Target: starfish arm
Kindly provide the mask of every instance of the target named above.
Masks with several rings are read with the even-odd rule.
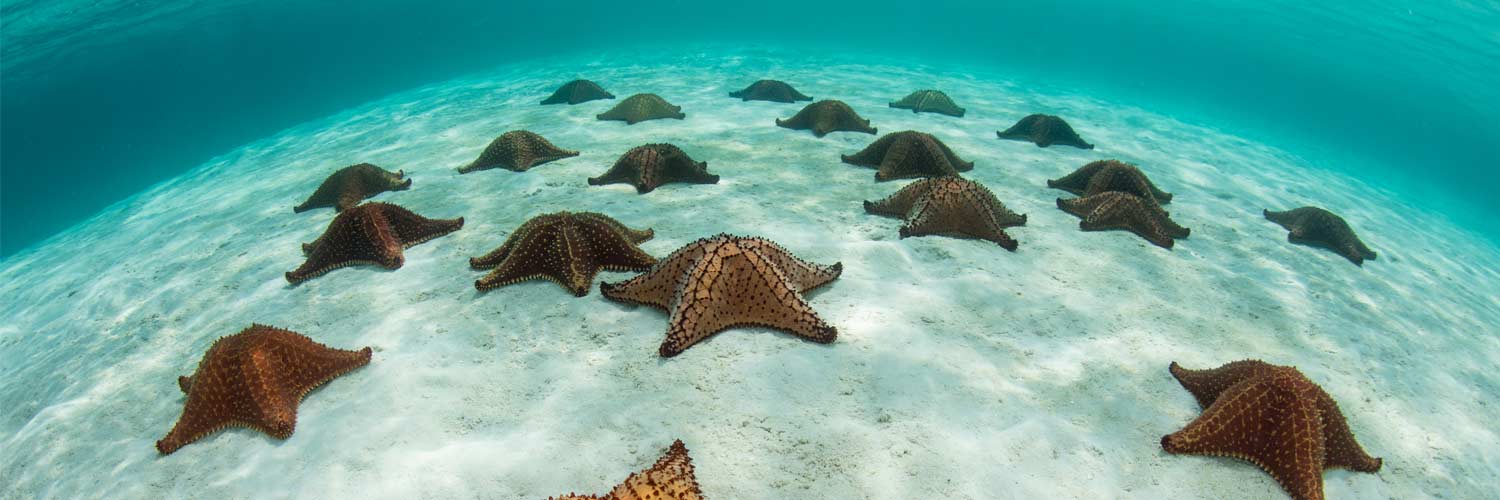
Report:
[[[715,244],[700,241],[682,248],[660,261],[647,272],[625,281],[616,283],[601,283],[601,292],[605,297],[613,300],[646,305],[665,310],[671,303],[677,283],[699,259],[703,258],[704,253],[708,247]]]
[[[340,190],[334,205],[335,211],[343,211],[358,205],[365,198],[367,194],[362,182],[349,182],[344,184]]]
[[[865,208],[867,212],[882,215],[897,217],[904,217],[921,198],[927,195],[930,190],[933,181],[929,179],[922,179],[911,183],[884,199],[875,202],[865,201]]]
[[[913,166],[917,161],[915,157],[920,153],[914,150],[914,145],[912,141],[892,141],[885,150],[883,156],[880,160],[875,176],[877,181],[882,181],[900,178],[912,177],[919,174]]]
[[[839,277],[843,269],[841,262],[826,266],[816,264],[800,259],[773,242],[760,238],[743,239],[741,245],[750,248],[756,255],[770,263],[785,276],[798,292],[806,292],[822,286]]]
[[[1197,401],[1201,408],[1208,408],[1222,392],[1244,380],[1269,372],[1274,366],[1259,360],[1252,360],[1237,361],[1225,364],[1217,368],[1194,370],[1184,368],[1174,361],[1169,366],[1169,372]]]
[[[402,248],[408,248],[456,231],[462,228],[464,221],[462,217],[451,219],[434,219],[426,218],[397,205],[384,204],[380,208],[380,212],[386,220],[391,232]]]
[[[654,231],[649,228],[642,230],[634,230],[615,220],[607,216],[601,214],[590,212],[583,212],[575,215],[580,219],[588,221],[593,224],[601,224],[614,231],[618,231],[633,243],[640,243],[650,240],[654,235]]]
[[[505,256],[494,265],[494,270],[475,282],[475,289],[480,290],[488,290],[520,282],[538,278],[547,279],[572,290],[567,284],[567,264],[559,257],[551,258],[547,256],[564,255],[565,245],[555,233],[529,228],[525,225],[493,254],[506,250]]]
[[[1325,450],[1324,468],[1342,468],[1360,472],[1377,472],[1383,464],[1383,459],[1370,456],[1357,442],[1337,403],[1319,387],[1317,400],[1318,408],[1324,424],[1323,431]]]

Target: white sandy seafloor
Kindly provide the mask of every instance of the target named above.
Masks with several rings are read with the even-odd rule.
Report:
[[[1337,399],[1362,445],[1386,464],[1377,475],[1332,470],[1324,475],[1329,498],[1480,498],[1500,486],[1499,393],[1500,251],[1474,234],[1348,174],[1310,169],[1294,156],[1201,126],[1055,89],[1025,88],[996,75],[818,60],[689,54],[650,58],[615,56],[528,64],[407,92],[253,143],[132,198],[0,267],[0,496],[20,498],[543,498],[572,491],[600,493],[652,462],[675,437],[688,444],[704,494],[715,499],[1280,498],[1275,481],[1247,461],[1164,454],[1158,440],[1198,416],[1199,407],[1166,371],[1171,360],[1196,369],[1250,357],[1298,367]],[[476,294],[466,258],[489,252],[530,215],[559,210],[593,210],[657,232],[642,248],[658,256],[717,232],[767,236],[814,263],[844,263],[844,276],[808,298],[840,336],[829,346],[758,328],[726,331],[669,360],[656,356],[667,315],[607,301],[595,289],[581,299],[544,280]],[[838,162],[876,137],[839,132],[822,139],[772,125],[802,106],[736,100],[725,95],[763,76],[788,81],[810,96],[845,100],[883,132],[916,129],[935,134],[977,167],[970,173],[1030,222],[1009,232],[1021,242],[1014,254],[987,242],[938,237],[896,238],[899,220],[866,215],[860,201],[887,196],[906,182],[874,183],[872,170]],[[336,348],[374,347],[374,361],[308,395],[293,436],[283,442],[247,429],[229,429],[161,457],[153,445],[176,421],[184,403],[174,378],[192,371],[210,342],[256,322],[290,328]],[[282,274],[303,262],[298,245],[320,235],[333,211],[291,212],[329,172],[360,161],[406,170],[414,189],[377,196],[430,217],[466,217],[463,230],[407,250],[403,269],[348,268],[290,288]],[[1126,232],[1083,233],[1044,182],[1104,157],[1134,162],[1176,197],[1168,208],[1193,234],[1168,252]],[[717,185],[670,184],[642,197],[627,185],[587,186],[630,146],[659,141],[676,143],[723,178]],[[1381,256],[1360,269],[1331,252],[1293,245],[1260,211],[1318,204],[1343,215]],[[619,100],[560,107],[538,105],[557,85],[575,77],[592,78],[620,97],[652,91],[681,106],[688,118],[630,125],[593,119]],[[518,174],[502,170],[456,175],[497,134],[524,127],[583,154]],[[994,134],[1030,112],[1059,113],[1099,147],[1091,151],[999,140]],[[969,111],[964,119],[892,109],[885,104],[921,87],[943,89]]]

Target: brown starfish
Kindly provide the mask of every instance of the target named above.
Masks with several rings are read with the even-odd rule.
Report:
[[[1342,218],[1322,208],[1309,206],[1281,212],[1263,210],[1263,216],[1289,230],[1288,241],[1298,244],[1322,247],[1332,250],[1360,267],[1365,259],[1375,260],[1378,255],[1364,244]]]
[[[557,147],[545,138],[532,132],[523,130],[507,131],[492,141],[475,161],[456,170],[461,174],[498,167],[518,172],[523,172],[535,166],[564,158],[579,156],[579,151],[568,150]]]
[[[613,120],[624,121],[629,125],[649,120],[669,118],[684,119],[686,115],[681,112],[681,107],[671,104],[656,94],[635,94],[625,99],[609,110],[595,117],[599,120]]]
[[[412,184],[412,179],[404,179],[404,172],[399,170],[393,173],[371,164],[363,163],[341,169],[327,177],[308,199],[294,208],[294,212],[299,213],[315,208],[333,206],[337,212],[356,205],[362,200],[385,191],[407,190]]]
[[[776,119],[776,125],[785,128],[801,130],[811,130],[818,138],[834,131],[846,131],[876,134],[878,129],[870,126],[870,121],[859,116],[844,102],[837,100],[824,100],[808,104],[793,117],[786,119]]]
[[[955,102],[944,93],[937,90],[918,90],[898,101],[889,103],[890,108],[909,109],[914,113],[923,112],[932,112],[961,118],[965,113],[965,109],[957,106]]]
[[[1087,196],[1105,191],[1122,191],[1164,204],[1172,201],[1173,195],[1157,188],[1135,165],[1115,160],[1101,160],[1088,163],[1068,175],[1061,178],[1047,181],[1048,187],[1063,190],[1081,196]]]
[[[898,231],[901,238],[932,234],[948,234],[993,241],[1009,251],[1015,251],[1019,243],[1004,232],[1004,228],[1023,225],[1028,221],[1026,215],[1018,215],[1004,206],[991,191],[977,182],[955,177],[939,177],[915,181],[885,199],[876,202],[864,201],[864,208],[869,213],[889,216],[902,217],[906,220]]]
[[[637,277],[620,283],[601,283],[603,296],[613,300],[648,305],[669,311],[669,326],[658,353],[665,358],[675,356],[702,339],[725,329],[742,326],[760,326],[786,331],[818,343],[829,343],[835,340],[837,330],[823,321],[802,298],[801,294],[830,282],[841,274],[842,264],[823,266],[802,261],[768,239],[720,234],[688,244]]]
[[[997,133],[1000,138],[1013,140],[1030,141],[1044,148],[1054,144],[1068,145],[1084,149],[1094,149],[1093,145],[1086,142],[1061,118],[1053,115],[1033,114],[1022,119],[1008,129]]]
[[[653,237],[651,228],[641,231],[633,230],[606,215],[590,212],[563,212],[535,216],[522,224],[502,245],[486,255],[469,259],[473,269],[497,269],[476,282],[475,288],[482,291],[536,278],[542,278],[555,282],[580,297],[587,294],[594,277],[601,269],[612,271],[644,271],[656,263],[656,259],[635,246]]]
[[[600,176],[587,179],[590,185],[601,185],[619,183],[628,183],[635,186],[639,194],[648,193],[661,185],[672,182],[678,182],[702,184],[716,184],[720,176],[707,173],[706,162],[696,162],[678,147],[671,144],[659,143],[639,146],[624,153],[610,169]]]
[[[555,500],[702,500],[703,496],[694,474],[694,469],[688,451],[680,440],[676,440],[664,455],[650,468],[637,473],[632,473],[609,493],[603,496],[568,494]],[[547,500],[554,500],[552,496]]]
[[[1057,198],[1057,206],[1064,211],[1081,218],[1080,228],[1085,231],[1096,231],[1118,229],[1128,230],[1163,248],[1172,249],[1176,239],[1189,237],[1190,230],[1180,226],[1170,219],[1170,214],[1150,200],[1128,193],[1117,191],[1106,191],[1094,195],[1066,200]]]
[[[1160,443],[1168,453],[1225,456],[1247,459],[1269,473],[1295,500],[1323,499],[1322,473],[1325,469],[1342,468],[1363,472],[1377,472],[1384,460],[1369,456],[1356,441],[1337,403],[1321,388],[1309,380],[1295,368],[1271,365],[1258,360],[1231,362],[1215,369],[1187,370],[1172,362],[1170,372],[1198,401],[1205,411],[1180,431],[1164,436]]]
[[[329,225],[323,234],[312,243],[303,245],[303,252],[309,257],[301,266],[285,275],[289,283],[296,284],[335,269],[356,264],[377,264],[389,269],[399,269],[404,263],[403,250],[457,230],[463,226],[464,219],[428,219],[397,205],[371,202],[341,212]]]
[[[606,91],[593,81],[582,79],[578,79],[569,82],[561,86],[549,97],[541,102],[542,105],[557,104],[565,103],[571,105],[598,99],[612,99],[616,97]]]
[[[842,155],[841,160],[846,163],[877,168],[875,180],[882,181],[902,178],[956,176],[960,172],[973,170],[973,163],[962,160],[946,144],[929,134],[913,131],[902,131],[882,136],[861,151],[853,155]]]
[[[800,93],[787,83],[776,80],[759,80],[741,91],[729,92],[729,96],[740,98],[744,101],[754,100],[787,103],[794,103],[798,101],[812,101],[811,97]]]
[[[179,386],[187,396],[183,413],[169,433],[155,444],[161,454],[170,454],[183,446],[228,426],[248,427],[281,439],[287,439],[294,432],[297,409],[302,398],[311,390],[345,373],[369,363],[372,353],[369,347],[354,351],[330,348],[293,331],[257,324],[238,333],[218,339],[208,348],[192,377],[179,377]]]

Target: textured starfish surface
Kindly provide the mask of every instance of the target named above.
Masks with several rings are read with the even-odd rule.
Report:
[[[1263,216],[1289,230],[1288,241],[1298,244],[1322,247],[1332,250],[1357,265],[1362,266],[1363,260],[1375,260],[1378,255],[1359,239],[1350,226],[1340,217],[1322,208],[1308,206],[1286,211],[1278,212],[1263,209]]]
[[[671,144],[659,143],[639,146],[631,149],[624,154],[602,175],[588,179],[589,185],[601,185],[619,183],[628,183],[635,186],[639,194],[645,194],[666,183],[677,182],[703,184],[716,184],[720,176],[707,173],[707,163],[695,161],[679,148]]]
[[[533,132],[523,130],[507,131],[492,141],[476,160],[465,166],[457,169],[460,174],[495,168],[501,168],[518,172],[523,172],[535,166],[560,159],[580,155],[578,151],[568,150],[557,147],[545,138]]]
[[[613,120],[624,121],[629,125],[649,120],[670,118],[679,119],[685,119],[685,114],[680,111],[682,107],[671,104],[656,94],[635,94],[625,99],[609,110],[595,117],[599,120]]]
[[[294,432],[298,404],[308,392],[338,376],[369,363],[372,354],[369,347],[354,351],[331,348],[289,330],[256,324],[238,333],[217,339],[207,351],[192,376],[178,378],[179,386],[187,396],[182,415],[167,435],[155,444],[160,453],[169,454],[190,443],[229,426],[249,427],[283,440]]]
[[[593,81],[582,79],[577,79],[560,86],[551,96],[541,102],[542,105],[557,104],[567,104],[571,105],[599,99],[614,99],[614,95],[606,91]]]
[[[956,176],[960,172],[973,170],[973,162],[964,161],[941,141],[929,134],[913,131],[903,131],[884,135],[856,154],[840,156],[844,163],[878,168],[874,179],[882,181],[902,178]]]
[[[1076,195],[1087,196],[1107,191],[1122,191],[1149,199],[1154,202],[1165,204],[1172,200],[1173,195],[1159,189],[1135,165],[1115,160],[1101,160],[1088,163],[1070,174],[1058,179],[1047,181],[1048,187],[1067,191]]]
[[[556,500],[702,500],[703,496],[694,475],[694,469],[688,451],[680,440],[676,440],[664,455],[651,468],[629,475],[626,480],[604,496],[571,494],[557,498]],[[554,500],[552,496],[547,500]]]
[[[809,104],[792,117],[787,119],[776,119],[776,125],[785,128],[801,130],[810,130],[818,137],[822,137],[831,132],[840,131],[860,132],[872,134],[876,134],[878,129],[870,126],[870,121],[859,116],[844,102],[837,100],[824,100]]]
[[[1033,114],[1022,119],[1008,129],[997,133],[1000,138],[1013,140],[1030,141],[1041,147],[1047,147],[1054,144],[1068,145],[1084,149],[1094,149],[1093,145],[1085,142],[1062,118],[1053,115]]]
[[[921,112],[932,112],[961,118],[965,113],[965,109],[957,106],[951,98],[941,91],[935,90],[918,90],[898,101],[889,103],[890,108],[909,109],[914,113]]]
[[[666,338],[658,350],[662,357],[673,357],[708,336],[729,328],[744,326],[759,326],[785,331],[819,343],[831,343],[836,339],[837,330],[823,321],[803,299],[802,294],[830,282],[842,273],[842,263],[824,266],[802,261],[768,239],[720,234],[688,244],[637,277],[615,284],[601,283],[603,296],[614,300],[652,306],[668,311],[669,317]]]
[[[729,92],[729,96],[740,98],[744,101],[749,101],[753,100],[785,103],[793,103],[799,101],[811,101],[812,97],[800,93],[787,83],[776,80],[759,80],[741,91]]]
[[[1118,229],[1128,230],[1163,248],[1173,248],[1176,238],[1187,238],[1191,231],[1170,220],[1170,214],[1151,200],[1122,191],[1106,191],[1094,195],[1071,199],[1057,199],[1057,206],[1066,212],[1081,218],[1080,228],[1085,231],[1096,231]]]
[[[956,177],[939,177],[915,181],[883,200],[863,203],[868,213],[905,218],[899,231],[900,237],[940,234],[954,235],[991,241],[1010,251],[1015,251],[1019,243],[1004,232],[1003,228],[1024,225],[1028,217],[1012,212],[986,187],[976,182]]]
[[[589,212],[564,212],[536,216],[525,222],[498,248],[483,256],[469,259],[473,269],[496,269],[475,283],[476,290],[487,290],[540,277],[555,282],[580,297],[587,294],[593,279],[600,270],[619,271],[644,271],[656,263],[656,259],[638,248],[637,244],[653,238],[653,230],[633,230],[606,215]]]
[[[334,207],[336,211],[341,211],[357,205],[363,200],[385,191],[396,191],[409,189],[413,180],[404,178],[404,172],[399,170],[393,173],[371,164],[362,163],[340,169],[326,178],[323,182],[307,200],[293,209],[298,213],[321,207]]]
[[[1161,441],[1163,449],[1170,453],[1237,457],[1250,461],[1271,475],[1295,500],[1323,499],[1322,473],[1325,469],[1343,468],[1361,472],[1377,472],[1384,460],[1369,456],[1356,441],[1337,403],[1321,388],[1309,380],[1295,368],[1271,365],[1258,360],[1231,362],[1215,369],[1187,370],[1174,363],[1170,364],[1170,372],[1197,400],[1204,410],[1200,416],[1178,432],[1164,436]]]
[[[465,221],[462,217],[451,219],[428,219],[397,205],[371,202],[341,212],[329,225],[322,235],[313,242],[302,246],[307,259],[301,266],[285,275],[289,282],[295,284],[345,266],[360,264],[375,264],[390,269],[399,269],[404,263],[404,249],[460,229]]]

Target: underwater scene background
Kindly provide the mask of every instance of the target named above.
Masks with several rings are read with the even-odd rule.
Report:
[[[1292,2],[1030,3],[762,2],[752,7],[651,1],[631,3],[276,3],[5,2],[0,163],[0,485],[3,498],[546,498],[572,491],[603,494],[684,443],[704,498],[1278,498],[1292,490],[1248,460],[1168,454],[1163,440],[1210,410],[1171,364],[1197,370],[1249,358],[1295,368],[1334,400],[1361,447],[1384,462],[1375,474],[1338,469],[1319,475],[1328,498],[1483,498],[1500,484],[1496,409],[1500,275],[1491,145],[1500,134],[1500,17],[1494,4],[1389,2],[1312,6]],[[798,296],[838,337],[824,345],[770,327],[731,327],[670,358],[657,355],[674,315],[609,298],[592,283],[582,298],[542,279],[477,291],[469,259],[493,251],[537,214],[594,211],[655,234],[637,247],[657,259],[718,233],[764,237],[809,264],[842,266],[836,279]],[[289,437],[240,427],[213,432],[165,455],[156,444],[178,422],[206,351],[254,323],[275,325],[337,349],[370,349],[369,362],[306,394]],[[1004,231],[1020,243],[1014,252],[982,239],[898,235],[905,220],[868,214],[861,203],[889,197],[913,180],[874,181],[875,170],[842,162],[890,132],[931,133],[974,169],[961,172],[1027,221]],[[288,283],[337,213],[332,207],[293,213],[333,171],[364,162],[402,173],[410,188],[370,196],[433,219],[464,218],[462,228],[404,249],[399,269],[363,264]],[[1165,250],[1128,231],[1087,232],[1056,200],[1076,196],[1047,184],[1105,158],[1132,163],[1173,198],[1163,207],[1192,233]],[[669,183],[643,195],[630,185],[589,185],[634,147],[670,142],[719,178],[715,184]],[[764,77],[786,81],[815,100],[840,99],[879,131],[814,133],[775,126],[806,106],[728,97]],[[1286,230],[1261,213],[1307,205],[1337,212],[1379,256],[1358,266],[1333,251],[1288,243]],[[457,172],[506,130],[529,130],[576,154],[520,171]],[[1002,140],[994,135],[1032,113],[1061,115],[1093,149]],[[629,124],[595,118],[635,93],[657,93],[686,116]],[[961,118],[888,106],[918,89],[940,89],[967,110]],[[595,81],[617,97],[571,105],[538,105],[562,84],[580,77]],[[606,269],[593,283],[618,284],[641,273]]]

